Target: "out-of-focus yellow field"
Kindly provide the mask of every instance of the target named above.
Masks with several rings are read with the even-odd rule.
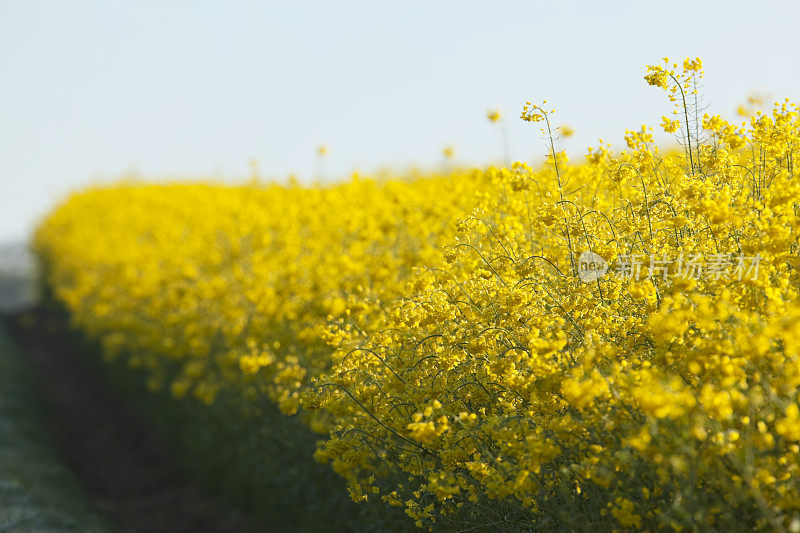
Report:
[[[688,529],[735,527],[800,531],[800,313],[798,265],[800,121],[795,104],[784,102],[731,123],[719,116],[699,116],[691,102],[702,70],[699,60],[648,66],[646,82],[665,91],[677,107],[660,125],[681,140],[680,149],[660,153],[648,128],[627,132],[625,150],[589,149],[584,160],[572,162],[549,141],[550,154],[545,165],[465,170],[307,187],[298,185],[124,184],[77,193],[51,214],[39,228],[35,243],[54,295],[66,306],[76,326],[102,342],[108,356],[147,370],[148,386],[211,404],[221,395],[236,398],[257,425],[259,401],[268,396],[287,415],[299,414],[322,438],[316,455],[347,479],[354,501],[374,499],[399,507],[420,527]],[[559,136],[549,107],[528,103],[521,116],[551,140]]]

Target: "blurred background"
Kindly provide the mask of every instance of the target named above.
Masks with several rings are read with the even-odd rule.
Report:
[[[706,67],[705,96],[710,112],[731,115],[753,90],[776,98],[799,97],[800,76],[789,51],[800,50],[800,8],[795,2],[491,2],[262,2],[150,1],[122,2],[1,0],[0,13],[0,272],[6,277],[31,275],[24,243],[38,219],[71,189],[124,176],[155,178],[211,178],[236,181],[256,173],[263,179],[283,179],[294,173],[302,181],[342,178],[356,169],[368,174],[382,168],[435,167],[441,164],[444,145],[454,147],[453,164],[485,164],[499,161],[503,154],[498,127],[486,119],[487,110],[498,107],[504,114],[512,159],[536,161],[545,151],[538,130],[518,119],[524,101],[545,99],[557,109],[556,124],[569,124],[576,133],[563,144],[571,156],[579,156],[600,137],[618,147],[626,128],[657,124],[671,110],[662,93],[644,83],[645,64],[700,55]],[[319,165],[317,149],[327,145],[324,165]]]

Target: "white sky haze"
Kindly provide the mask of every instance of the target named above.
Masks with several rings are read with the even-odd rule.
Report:
[[[24,239],[39,217],[71,190],[132,171],[148,178],[217,177],[233,180],[247,175],[249,159],[258,158],[263,175],[282,179],[292,172],[307,180],[315,176],[315,146],[327,143],[326,175],[333,179],[357,169],[367,173],[381,167],[437,166],[445,143],[455,144],[459,163],[486,164],[502,156],[498,132],[484,119],[487,108],[499,106],[506,114],[513,158],[529,160],[545,152],[537,129],[518,120],[523,102],[547,100],[557,109],[556,124],[570,124],[577,132],[565,145],[576,156],[602,137],[618,147],[625,129],[657,124],[671,110],[663,93],[644,84],[645,65],[669,57],[701,56],[706,69],[705,94],[712,112],[730,116],[751,91],[760,90],[778,98],[800,99],[800,72],[798,68],[800,6],[793,2],[480,2],[279,2],[129,1],[83,2],[0,0],[0,242]]]

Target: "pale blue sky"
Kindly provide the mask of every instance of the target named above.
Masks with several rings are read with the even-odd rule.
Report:
[[[326,175],[338,178],[357,168],[365,172],[384,166],[439,165],[444,143],[456,144],[458,162],[479,164],[498,159],[501,151],[497,131],[483,118],[489,106],[506,110],[514,159],[530,159],[544,151],[537,131],[517,119],[524,100],[548,99],[558,110],[557,123],[569,123],[577,132],[566,146],[576,154],[601,137],[618,145],[625,129],[656,123],[670,108],[661,93],[642,82],[645,65],[663,57],[702,56],[706,66],[706,94],[714,112],[729,114],[755,88],[779,97],[800,98],[798,4],[793,2],[485,2],[207,2],[129,1],[87,2],[0,0],[0,242],[26,236],[39,216],[71,189],[133,170],[147,177],[220,176],[233,180],[246,174],[250,157],[258,158],[263,174],[281,178],[292,172],[309,179],[316,173],[315,146],[329,144]]]

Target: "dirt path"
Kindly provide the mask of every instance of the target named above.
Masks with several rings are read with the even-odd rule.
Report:
[[[57,450],[84,486],[91,506],[107,518],[119,532],[190,532],[265,531],[266,527],[251,519],[232,512],[217,499],[209,496],[196,486],[187,481],[186,476],[177,467],[166,446],[159,441],[151,427],[132,412],[105,386],[96,369],[86,362],[70,344],[68,336],[46,312],[37,310],[24,319],[18,316],[7,317],[9,328],[21,352],[30,357]]]

